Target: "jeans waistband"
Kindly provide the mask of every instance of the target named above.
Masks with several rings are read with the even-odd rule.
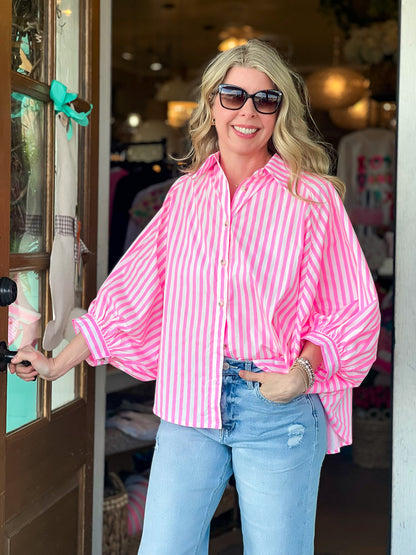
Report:
[[[238,360],[226,357],[225,356],[223,363],[223,374],[237,374],[241,370],[255,371],[260,371],[256,365],[252,361],[246,360]]]

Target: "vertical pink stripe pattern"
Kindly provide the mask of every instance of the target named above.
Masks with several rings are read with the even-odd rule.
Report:
[[[289,173],[280,156],[274,155],[267,165],[242,183],[230,204],[227,182],[217,154],[210,157],[196,173],[179,178],[171,188],[161,210],[133,244],[100,289],[87,314],[74,322],[76,330],[84,334],[91,351],[90,364],[108,362],[141,380],[157,379],[154,411],[162,418],[181,425],[214,428],[221,428],[220,399],[223,356],[253,361],[265,371],[286,373],[307,339],[322,347],[323,359],[313,391],[319,394],[328,417],[328,452],[337,452],[341,446],[351,442],[351,390],[360,384],[375,359],[380,322],[377,296],[371,275],[341,200],[330,183],[313,175],[302,175],[298,189],[301,198],[296,198],[287,189]]]

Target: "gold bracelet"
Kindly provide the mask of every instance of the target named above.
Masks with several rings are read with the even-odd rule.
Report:
[[[305,371],[308,377],[308,386],[307,388],[308,390],[314,385],[315,381],[315,375],[311,364],[309,360],[303,357],[299,357],[295,360],[294,365],[298,364],[302,366],[302,367]]]
[[[291,368],[291,371],[295,370],[299,370],[301,374],[302,379],[304,383],[304,391],[301,393],[305,394],[308,389],[308,377],[306,372],[302,366],[298,364],[294,364]]]

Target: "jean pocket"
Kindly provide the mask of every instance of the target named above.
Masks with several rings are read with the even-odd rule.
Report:
[[[254,382],[254,391],[255,393],[257,398],[266,404],[277,406],[284,407],[297,402],[303,399],[305,395],[300,395],[287,402],[282,402],[274,401],[265,397],[261,391],[260,383],[258,382]]]
[[[264,396],[262,392],[261,391],[260,383],[258,382],[254,382],[254,390],[257,398],[263,402],[267,404],[278,406],[285,406],[287,403],[273,401]]]

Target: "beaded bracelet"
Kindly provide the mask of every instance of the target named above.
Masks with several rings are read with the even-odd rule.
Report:
[[[315,375],[311,364],[309,360],[303,357],[298,357],[294,362],[293,366],[300,365],[305,371],[308,378],[308,382],[307,389],[308,390],[314,385],[315,381]]]
[[[309,381],[307,377],[308,376],[301,365],[297,365],[293,364],[291,368],[292,372],[294,370],[299,370],[300,372],[300,374],[304,383],[304,389],[302,393],[306,393],[308,389],[308,385]]]

